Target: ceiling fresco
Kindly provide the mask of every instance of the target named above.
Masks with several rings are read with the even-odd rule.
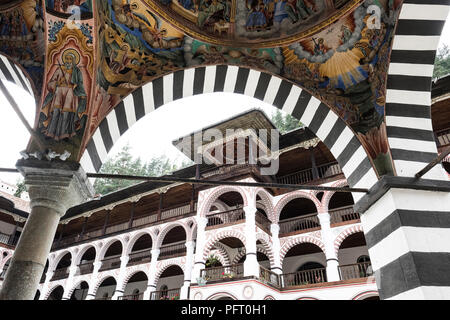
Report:
[[[10,55],[27,70],[34,83],[39,103],[35,127],[51,150],[61,153],[66,150],[71,153],[71,160],[79,160],[88,142],[101,122],[122,99],[139,87],[163,75],[190,67],[225,64],[243,66],[277,75],[299,85],[324,101],[354,130],[381,175],[392,172],[384,115],[386,77],[394,29],[400,4],[398,0],[335,1],[329,0],[153,0],[125,0],[69,1],[47,0],[43,7],[40,1],[25,0],[19,5],[0,13],[1,20],[9,22],[0,29],[0,51]],[[18,57],[9,46],[27,46],[31,53]],[[30,66],[42,68],[38,74]]]

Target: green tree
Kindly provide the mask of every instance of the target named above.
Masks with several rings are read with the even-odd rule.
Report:
[[[303,127],[303,124],[298,120],[289,114],[283,115],[283,113],[278,110],[273,114],[271,119],[276,128],[280,131],[281,134],[283,134],[290,131],[298,128]]]
[[[444,76],[448,74],[450,74],[450,48],[446,45],[444,43],[443,47],[439,48],[436,56],[433,74],[433,78],[439,78]]]
[[[164,155],[154,158],[147,162],[143,162],[140,158],[133,158],[130,152],[131,147],[127,144],[118,154],[104,163],[99,173],[104,173],[122,175],[153,176],[161,176],[178,169],[178,167],[172,163],[172,161]],[[142,181],[113,179],[105,179],[96,179],[94,186],[96,193],[103,195],[122,189],[141,182]],[[186,165],[184,162],[182,166]]]
[[[14,192],[14,196],[20,198],[23,192],[27,192],[25,183],[23,179],[18,179],[16,183],[16,189],[17,187],[15,194]]]

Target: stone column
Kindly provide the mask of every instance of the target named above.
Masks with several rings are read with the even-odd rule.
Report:
[[[371,188],[369,193],[360,199],[354,207],[355,212],[359,212],[376,281],[381,299],[449,299],[450,293],[450,182],[446,181],[384,176]]]
[[[334,236],[330,224],[330,216],[328,212],[321,212],[317,215],[321,226],[321,233],[322,241],[325,247],[326,265],[327,282],[338,281],[340,280],[339,270],[338,266],[339,266],[338,258],[336,255],[334,248]],[[324,211],[328,211],[327,209]]]
[[[92,279],[98,279],[98,276],[99,270],[102,264],[102,262],[96,260],[93,264],[94,267],[92,275]],[[94,291],[95,288],[94,287],[95,283],[92,283],[89,288],[88,294],[86,298],[86,300],[94,300],[97,292]]]
[[[93,196],[93,190],[84,172],[78,163],[71,162],[43,161],[34,159],[20,160],[15,164],[24,177],[30,198],[31,211],[16,248],[0,292],[0,300],[33,300],[52,245],[60,218],[66,213],[67,209],[84,201]]]
[[[160,252],[160,249],[152,249],[151,252],[151,258],[149,276],[148,284],[147,289],[144,293],[144,295],[143,299],[146,300],[150,300],[151,294],[152,292],[156,291],[156,287],[157,283],[155,283],[156,279],[156,277],[157,267],[156,267],[158,260]]]
[[[185,245],[187,249],[185,267],[184,282],[180,292],[180,299],[183,300],[187,300],[189,296],[189,291],[191,280],[192,267],[193,263],[194,247],[194,241],[187,241]]]
[[[197,282],[197,279],[200,278],[202,269],[205,269],[205,263],[203,256],[204,248],[206,244],[206,237],[205,230],[208,220],[206,217],[202,217],[196,216],[197,225],[197,229],[196,248],[195,259],[193,270],[190,278]]]
[[[279,232],[280,228],[278,224],[274,223],[275,224],[271,224],[270,228],[272,241],[272,248],[274,259],[274,265],[271,269],[271,271],[277,274],[282,274],[282,267],[280,259],[280,249],[281,251],[279,236]]]
[[[245,221],[246,251],[246,258],[244,262],[244,277],[250,276],[259,277],[259,264],[257,260],[256,241],[256,223],[255,219],[257,208],[252,206],[248,206],[243,208],[245,212]]]
[[[123,251],[122,255],[120,258],[121,262],[117,286],[113,296],[112,295],[112,300],[118,300],[118,297],[123,296],[125,291],[126,283],[124,283],[126,276],[126,268],[129,260],[129,256],[127,255],[125,251]],[[120,287],[119,289],[119,285],[120,283]]]

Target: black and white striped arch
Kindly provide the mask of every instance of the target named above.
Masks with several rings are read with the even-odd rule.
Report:
[[[0,54],[0,79],[9,81],[24,89],[26,91],[31,95],[34,96],[33,90],[30,81],[24,73],[19,66],[17,66],[13,60],[5,56]]]
[[[233,66],[219,65],[182,70],[165,76],[143,86],[128,96],[118,105],[111,112],[101,123],[87,146],[87,150],[80,161],[87,172],[98,171],[105,160],[109,151],[124,132],[141,118],[158,107],[175,100],[199,94],[217,92],[229,92],[247,95],[264,101],[292,115],[306,125],[320,138],[331,151],[341,166],[350,186],[370,188],[378,179],[363,147],[351,129],[326,105],[306,91],[291,83],[275,76],[246,68]]]
[[[436,52],[439,43],[441,32],[449,11],[450,0],[405,0],[400,11],[399,19],[394,38],[390,66],[388,72],[386,99],[386,122],[388,139],[397,175],[411,177],[437,156],[437,150],[431,120],[431,83]],[[423,178],[445,180],[446,178],[441,167],[437,166]]]

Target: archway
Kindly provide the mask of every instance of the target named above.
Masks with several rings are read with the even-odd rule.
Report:
[[[326,258],[324,253],[320,247],[311,243],[300,243],[290,248],[287,252],[282,261],[283,271],[283,282],[285,287],[289,287],[302,285],[306,285],[325,282],[327,281],[326,270],[325,268],[326,264]]]
[[[180,289],[184,282],[184,273],[180,266],[176,265],[168,265],[160,275],[156,284],[156,291],[151,294],[151,300],[178,300],[180,297]]]
[[[63,279],[68,277],[69,275],[69,269],[71,265],[72,261],[72,253],[70,252],[66,252],[61,258],[55,268],[51,281]]]
[[[160,235],[161,242],[160,251],[158,258],[158,260],[167,259],[180,256],[186,255],[186,249],[187,249],[185,245],[187,236],[186,231],[184,227],[179,225],[175,225],[168,228],[170,228],[168,232],[163,231]]]
[[[124,291],[124,295],[118,298],[120,300],[143,300],[143,296],[148,284],[148,278],[145,272],[140,271],[133,274],[129,279],[126,284]]]
[[[119,268],[121,263],[121,257],[123,248],[122,243],[121,241],[117,240],[109,244],[108,249],[106,250],[102,260],[101,259],[102,264],[99,270],[100,271],[104,271]]]
[[[77,274],[81,275],[86,274],[92,273],[94,269],[94,263],[96,256],[96,250],[94,246],[91,246],[84,252],[80,258],[78,266],[78,270]]]
[[[218,204],[214,205],[214,204],[209,208],[207,208],[206,216],[208,220],[207,227],[215,227],[215,226],[231,224],[239,222],[243,222],[245,219],[245,214],[243,209],[244,203],[244,199],[241,193],[237,191],[230,191],[224,193],[219,196],[213,201],[210,198],[210,202],[216,202],[220,203],[220,204],[223,209],[221,210],[217,208]]]
[[[343,240],[339,247],[338,255],[340,276],[341,276],[341,280],[346,280],[371,276],[373,273],[365,238],[363,232],[357,232],[352,234],[351,234]]]
[[[101,282],[98,287],[96,291],[95,300],[110,300],[114,294],[114,293],[116,289],[117,283],[114,277],[109,276],[105,279],[101,280]]]
[[[354,203],[352,195],[349,193],[335,192],[329,200],[328,205],[328,211],[330,215],[330,223],[332,224],[349,223],[350,221],[357,222],[354,220],[359,220],[359,213],[353,211],[353,207]]]
[[[151,260],[151,253],[153,242],[152,237],[147,233],[140,236],[134,243],[129,254],[129,258],[127,266],[130,266],[145,263],[149,263]]]
[[[291,200],[286,204],[283,207],[280,213],[279,218],[280,236],[285,235],[301,232],[308,232],[316,230],[320,228],[320,223],[317,214],[317,208],[315,203],[311,200],[307,198],[299,197]]]
[[[64,288],[60,285],[55,288],[54,287],[47,299],[48,300],[62,300],[62,299],[64,292]]]
[[[89,285],[86,281],[82,281],[79,285],[76,286],[71,295],[70,300],[86,300],[87,294],[88,296]]]

